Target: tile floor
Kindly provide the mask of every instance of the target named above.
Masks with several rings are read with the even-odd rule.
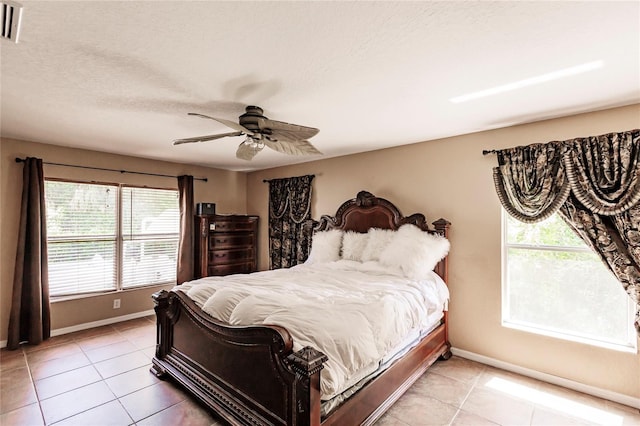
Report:
[[[155,344],[155,329],[154,316],[134,320],[55,337],[38,346],[0,352],[0,425],[80,425],[85,426],[118,425],[221,425],[219,421],[171,382],[158,380],[148,371]],[[638,410],[510,373],[457,357],[444,362],[438,362],[378,421],[377,426],[436,425],[569,425],[640,425],[640,414]]]

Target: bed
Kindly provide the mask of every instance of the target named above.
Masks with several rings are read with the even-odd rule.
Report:
[[[230,424],[249,425],[349,425],[372,424],[438,359],[448,359],[451,355],[448,338],[446,300],[437,315],[407,314],[405,318],[415,318],[415,325],[387,326],[387,320],[379,322],[375,327],[386,327],[384,334],[389,336],[383,363],[363,374],[345,374],[346,379],[334,388],[330,385],[340,381],[329,375],[333,370],[341,370],[324,352],[333,354],[331,344],[319,339],[312,344],[301,338],[297,323],[287,328],[277,315],[255,324],[246,324],[246,319],[217,313],[227,310],[200,297],[209,293],[219,295],[224,281],[228,287],[224,290],[236,294],[243,293],[252,280],[263,281],[268,274],[277,276],[270,285],[277,286],[285,305],[291,305],[287,289],[298,284],[281,273],[299,274],[309,287],[321,286],[321,281],[332,282],[333,277],[323,278],[324,268],[338,269],[336,275],[353,276],[389,275],[374,268],[385,259],[367,262],[362,259],[347,259],[359,251],[346,247],[348,234],[352,243],[373,232],[399,234],[417,230],[423,235],[446,241],[450,223],[442,218],[433,223],[434,229],[430,229],[422,213],[404,217],[394,204],[362,190],[356,197],[343,203],[334,216],[325,215],[313,222],[314,242],[307,262],[288,271],[265,271],[252,274],[217,277],[211,282],[189,282],[170,291],[163,290],[153,295],[157,320],[157,344],[151,370],[159,378],[170,377]],[[332,299],[331,303],[296,293],[295,299],[306,304],[306,313],[295,315],[312,330],[321,320],[338,316],[342,308],[326,312],[328,305],[341,303]],[[321,239],[337,233],[342,237],[341,260],[325,264],[326,250],[319,251]],[[435,261],[431,281],[446,283],[448,276],[448,257]],[[410,280],[410,290],[402,290],[413,301],[429,298],[416,295],[416,280]],[[389,327],[412,329],[413,337],[394,336]],[[361,294],[346,290],[337,296],[361,300]],[[395,250],[380,248],[379,257]],[[388,286],[371,278],[371,285]],[[379,296],[387,287],[375,288]],[[346,338],[335,337],[332,342],[340,342]],[[387,240],[387,247],[398,242]],[[255,301],[255,294],[246,298]],[[388,309],[397,310],[395,305]]]

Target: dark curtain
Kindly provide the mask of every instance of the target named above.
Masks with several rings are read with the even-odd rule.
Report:
[[[565,221],[598,255],[619,281],[637,306],[635,324],[640,335],[640,129],[598,136],[512,148],[498,151],[498,167],[494,168],[494,181],[499,198],[506,211],[517,219],[526,222],[541,221],[557,211]]]
[[[38,344],[50,337],[50,317],[47,246],[46,217],[43,165],[42,160],[29,157],[24,161],[21,211],[13,287],[12,302],[10,314],[7,349],[17,349],[21,343]]]
[[[179,285],[194,278],[194,211],[193,176],[188,175],[178,176],[179,205],[180,211],[180,226],[178,247],[177,260],[177,284]]]
[[[562,166],[561,155],[561,144],[552,142],[548,144],[537,144],[521,147],[506,149],[497,153],[500,167],[494,168],[494,180],[498,196],[505,209],[512,216],[523,222],[529,223],[541,221],[554,214],[566,199],[570,191],[570,187]]]
[[[270,269],[286,268],[302,263],[307,259],[309,252],[310,227],[305,223],[311,218],[310,207],[313,175],[302,176],[282,179],[269,180],[269,231]]]

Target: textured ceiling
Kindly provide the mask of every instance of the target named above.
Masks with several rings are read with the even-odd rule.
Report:
[[[19,44],[1,40],[1,133],[5,137],[237,170],[254,170],[382,148],[640,102],[640,2],[237,2],[145,1],[107,2],[25,1]],[[173,146],[172,139],[232,131],[218,122],[187,116],[190,111],[235,120],[248,104],[260,105],[270,119],[320,128],[320,133],[311,140],[324,157],[292,157],[265,149],[251,162],[235,159],[235,151],[242,138],[227,138],[204,143]],[[594,61],[603,61],[601,69],[463,103],[451,103],[450,98]]]

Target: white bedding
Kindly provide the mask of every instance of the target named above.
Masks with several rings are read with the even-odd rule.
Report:
[[[173,290],[184,292],[211,316],[234,325],[247,325],[266,324],[284,326],[294,339],[294,351],[311,345],[329,357],[321,373],[321,398],[327,401],[378,368],[410,335],[428,329],[441,318],[449,296],[447,287],[437,274],[432,273],[422,280],[409,280],[399,272],[374,262],[360,262],[340,260],[336,262],[305,264],[286,269],[220,277],[208,277],[177,286]]]

